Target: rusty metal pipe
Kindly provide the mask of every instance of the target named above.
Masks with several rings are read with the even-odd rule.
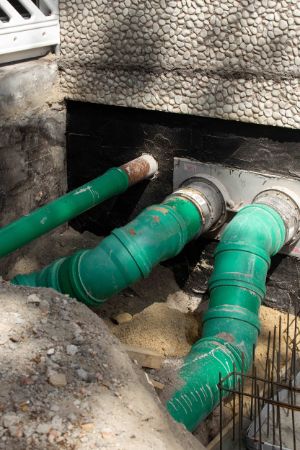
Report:
[[[151,177],[157,173],[158,169],[158,163],[151,154],[145,154],[121,166],[120,169],[126,173],[128,177],[129,187],[143,180]]]

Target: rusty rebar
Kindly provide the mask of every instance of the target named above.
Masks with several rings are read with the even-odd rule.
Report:
[[[264,375],[263,392],[263,397],[265,397],[266,391],[266,387],[267,383],[266,382],[268,374],[267,371],[268,371],[268,367],[270,354],[271,334],[271,331],[269,331],[268,335],[267,352],[266,357],[266,361]]]
[[[271,404],[267,403],[268,407],[267,408],[267,437],[269,437],[270,429],[270,405]],[[269,359],[267,361],[267,372],[268,380],[270,379],[271,367],[271,363]],[[267,390],[268,390],[267,394],[268,400],[270,397],[270,393],[271,395],[270,389],[270,385],[271,384],[267,383]]]
[[[242,357],[241,374],[241,405],[239,413],[240,427],[241,431],[241,435],[242,435],[243,429],[243,411],[244,395],[243,397],[244,389],[244,380],[245,362],[245,357],[244,353],[242,353]]]
[[[256,438],[257,426],[256,417],[257,419],[257,410],[256,405],[257,407],[256,389],[256,379],[257,381],[256,374],[256,368],[255,366],[253,382],[254,383],[253,386],[252,396],[254,399],[254,438]]]
[[[287,383],[288,377],[288,363],[289,345],[289,334],[290,318],[290,314],[288,310],[287,316],[287,320],[286,337],[286,346],[285,363],[286,361],[285,370],[285,379]]]
[[[295,412],[300,412],[300,405],[297,405],[297,394],[300,394],[300,387],[297,386],[296,379],[298,362],[297,347],[298,328],[297,323],[297,311],[295,306],[295,321],[291,320],[289,311],[287,317],[287,328],[283,332],[282,325],[282,317],[279,318],[279,324],[274,326],[274,333],[269,332],[266,356],[266,360],[263,378],[258,376],[255,361],[255,349],[253,349],[252,368],[250,374],[244,374],[244,356],[242,356],[241,370],[238,373],[233,365],[233,371],[225,376],[224,378],[219,380],[219,384],[222,390],[222,397],[226,391],[233,395],[233,424],[232,439],[235,440],[236,436],[236,396],[238,396],[238,449],[242,448],[243,427],[245,410],[244,399],[251,398],[250,412],[247,408],[247,414],[249,414],[254,426],[253,431],[257,447],[262,450],[262,421],[261,412],[264,406],[267,405],[267,437],[269,437],[270,431],[272,436],[271,440],[273,446],[277,445],[282,450],[283,446],[282,423],[282,413],[281,408],[291,411],[292,417],[293,450],[296,450],[297,443],[296,438],[296,433]],[[288,394],[287,401],[280,400],[279,390],[286,390]],[[250,393],[244,390],[246,380],[251,380],[251,389]],[[233,382],[226,383],[230,388],[225,387],[225,382],[233,376]],[[290,364],[289,366],[289,357],[290,341],[292,342]],[[285,346],[281,343],[284,335],[286,338]],[[272,431],[271,433],[270,420],[272,424]],[[220,426],[224,423],[220,421]],[[285,356],[284,365],[282,364]]]
[[[254,343],[253,347],[252,358],[252,375],[254,375],[255,361],[255,353],[256,347]],[[250,407],[250,420],[254,419],[253,418],[253,398],[251,398]],[[251,392],[253,392],[254,388],[254,378],[252,378],[251,383]]]
[[[239,450],[241,450],[242,446],[242,434],[241,417],[241,381],[239,378],[238,383],[238,391],[239,407],[238,406],[239,413],[239,417],[238,424],[239,422],[238,431],[238,440]]]
[[[279,438],[280,450],[282,450],[282,441],[281,422],[281,415],[280,406],[277,406],[277,425],[279,433]],[[279,383],[280,379],[280,351],[278,351],[277,354],[277,380]],[[277,388],[276,393],[277,397],[277,401],[279,404],[279,391]]]
[[[221,372],[219,372],[219,404],[220,402],[219,411],[220,415],[219,419],[220,431],[219,430],[220,436],[220,450],[224,449],[223,448],[223,437],[222,433],[223,427],[223,416],[222,405],[223,401],[222,394],[222,381]]]
[[[236,394],[235,390],[236,386],[236,378],[234,374],[233,380],[233,414],[232,419],[233,423],[232,434],[232,440],[235,441],[235,424],[236,406]],[[234,363],[233,368],[234,373],[236,372],[236,367]]]
[[[259,430],[259,446],[260,450],[262,450],[262,433],[261,416],[261,411],[259,395],[259,387],[257,383],[256,385],[256,394],[258,398],[258,420],[259,426],[258,424]]]

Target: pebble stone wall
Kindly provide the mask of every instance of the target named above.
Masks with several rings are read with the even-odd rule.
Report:
[[[61,55],[60,64],[63,91],[69,99],[174,112],[295,128],[300,128],[300,0],[84,0],[60,0],[61,40]]]

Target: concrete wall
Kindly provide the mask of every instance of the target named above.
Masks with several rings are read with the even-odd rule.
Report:
[[[60,63],[63,91],[68,98],[85,101],[168,111],[295,128],[300,127],[300,11],[299,0],[135,0],[60,0],[61,28],[61,59]]]
[[[0,68],[0,183],[0,206],[1,210],[0,227],[63,193],[66,188],[65,153],[65,109],[59,89],[57,63],[48,58],[43,58],[38,60],[11,65]]]

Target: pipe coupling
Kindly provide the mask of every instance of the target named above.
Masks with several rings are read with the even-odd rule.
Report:
[[[218,228],[225,222],[226,216],[226,208],[224,198],[221,192],[215,184],[205,178],[193,177],[188,180],[177,190],[171,195],[173,195],[182,197],[192,202],[197,207],[202,219],[203,225],[201,233],[207,232],[208,230],[212,231],[217,228]]]
[[[284,222],[286,231],[285,243],[291,243],[295,241],[299,237],[300,229],[300,198],[292,191],[284,187],[279,186],[275,186],[272,188],[261,192],[254,198],[253,203],[258,203],[270,206],[277,212],[278,212]]]

